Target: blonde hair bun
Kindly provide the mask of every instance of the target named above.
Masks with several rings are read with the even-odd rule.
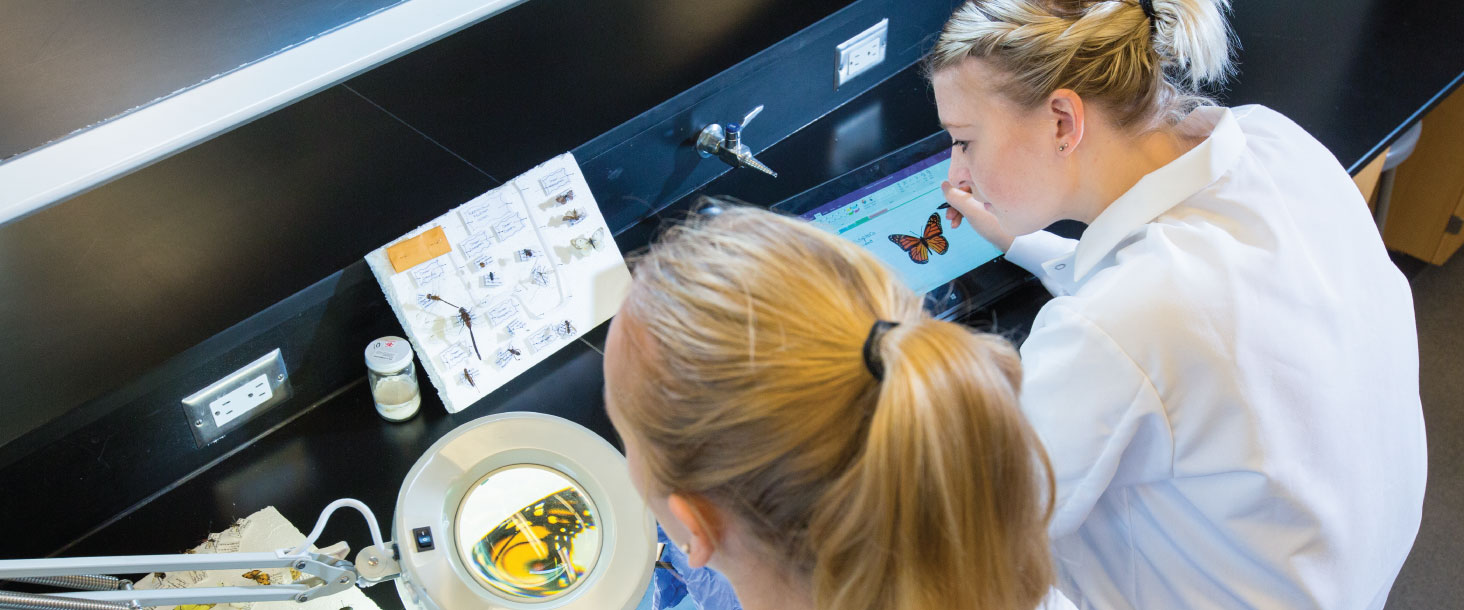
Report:
[[[1010,77],[996,87],[1021,107],[1034,107],[1058,89],[1069,89],[1112,110],[1116,125],[1144,129],[1155,126],[1157,120],[1175,124],[1195,107],[1215,103],[1199,89],[1207,83],[1222,83],[1232,70],[1232,37],[1226,17],[1230,0],[1152,0],[1153,20],[1138,0],[972,0],[959,7],[947,22],[926,63],[930,75],[963,65],[968,59],[981,59]]]
[[[1180,72],[1194,88],[1206,83],[1224,81],[1232,72],[1232,36],[1225,15],[1230,6],[1229,0],[1153,0],[1153,6],[1156,15],[1153,40],[1155,50]]]

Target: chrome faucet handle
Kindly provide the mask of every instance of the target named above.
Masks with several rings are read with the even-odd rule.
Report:
[[[714,123],[709,124],[702,129],[695,142],[695,148],[700,156],[704,158],[715,156],[734,167],[748,167],[776,178],[778,174],[756,159],[749,148],[740,141],[740,131],[763,110],[764,106],[760,104],[743,117],[742,123],[730,123],[724,126]]]
[[[747,126],[757,116],[763,111],[764,107],[763,105],[759,105],[747,113],[744,117],[740,124],[743,127]]]

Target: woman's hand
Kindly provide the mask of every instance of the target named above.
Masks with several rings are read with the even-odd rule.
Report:
[[[1009,249],[1014,237],[1004,229],[996,217],[986,209],[985,204],[975,199],[968,189],[956,187],[950,181],[943,181],[941,187],[949,207],[945,213],[953,229],[959,227],[963,218],[967,220],[976,232],[1003,252]]]

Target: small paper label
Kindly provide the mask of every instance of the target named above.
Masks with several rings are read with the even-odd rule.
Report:
[[[516,234],[523,228],[524,222],[516,213],[510,212],[495,221],[492,226],[494,232],[500,240],[506,240]]]
[[[460,344],[454,344],[441,352],[438,359],[443,363],[444,367],[449,368],[455,367],[468,359],[470,352]]]
[[[547,197],[554,191],[569,184],[572,178],[570,172],[565,168],[560,167],[550,172],[539,179],[540,186]]]
[[[441,259],[435,259],[412,268],[410,273],[417,286],[421,288],[428,288],[434,285],[439,280],[447,274],[447,267]]]
[[[493,223],[504,214],[508,205],[500,192],[490,192],[460,207],[458,211],[464,225],[469,233],[485,233],[492,230]]]
[[[530,348],[536,351],[539,351],[553,343],[555,337],[554,333],[548,326],[537,331],[528,337],[527,341]]]
[[[520,319],[514,319],[508,323],[504,328],[511,336],[516,336],[528,331],[528,325]]]
[[[493,241],[492,237],[485,233],[476,233],[462,240],[459,245],[461,251],[465,259],[472,260],[480,257],[486,254]]]
[[[501,326],[513,318],[517,313],[517,306],[512,300],[505,300],[492,307],[487,313],[490,324],[496,327]]]

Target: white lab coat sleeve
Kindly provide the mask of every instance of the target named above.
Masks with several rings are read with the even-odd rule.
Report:
[[[1136,361],[1104,330],[1059,299],[1045,305],[1021,351],[1024,370],[1021,405],[1048,454],[1053,468],[1056,490],[1054,515],[1049,534],[1055,539],[1072,534],[1083,524],[1100,498],[1109,488],[1164,480],[1173,476],[1174,442],[1167,416],[1155,387]]]
[[[1038,231],[1033,233],[1016,237],[1005,254],[1005,258],[1036,276],[1053,295],[1060,296],[1068,294],[1068,287],[1050,274],[1043,264],[1050,261],[1072,255],[1076,249],[1078,240],[1064,238],[1047,231]]]

